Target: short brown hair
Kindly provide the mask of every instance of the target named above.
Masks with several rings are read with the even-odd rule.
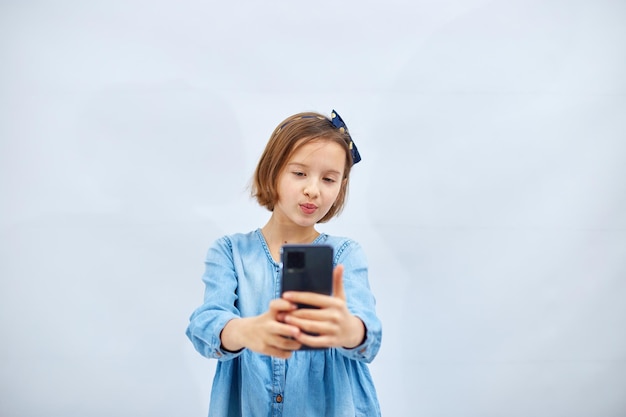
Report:
[[[338,144],[345,150],[346,156],[343,181],[336,201],[319,223],[326,222],[341,212],[344,206],[348,190],[349,177],[352,164],[352,155],[349,148],[350,136],[333,125],[331,120],[321,114],[313,112],[304,112],[290,116],[278,125],[272,134],[258,163],[255,171],[251,188],[251,194],[257,201],[261,205],[272,211],[279,197],[277,192],[278,178],[289,159],[298,148],[314,140],[327,140]]]

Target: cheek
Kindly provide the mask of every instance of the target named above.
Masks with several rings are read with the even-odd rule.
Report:
[[[331,195],[330,195],[333,202],[333,204],[341,197],[342,193],[342,187],[337,187],[331,191]]]

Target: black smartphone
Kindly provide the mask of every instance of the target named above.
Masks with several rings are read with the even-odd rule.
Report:
[[[288,244],[281,247],[281,255],[282,277],[282,292],[291,291],[299,291],[314,292],[327,295],[332,295],[333,255],[333,248],[328,245],[302,245]],[[314,308],[316,307],[305,305],[299,305],[299,308]]]
[[[288,291],[297,291],[314,292],[327,295],[332,295],[333,253],[333,248],[328,245],[302,245],[288,244],[281,247],[281,262],[282,276],[281,293]],[[303,344],[299,350],[303,350],[318,349]],[[318,308],[318,307],[302,304],[298,304],[298,308]],[[315,335],[313,332],[308,334]]]

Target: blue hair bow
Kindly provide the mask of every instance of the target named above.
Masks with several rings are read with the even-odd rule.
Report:
[[[347,127],[345,123],[339,115],[334,109],[331,114],[331,121],[334,127],[335,127],[348,136],[349,140],[349,148],[352,155],[353,165],[359,162],[361,158],[360,154],[350,135]]]

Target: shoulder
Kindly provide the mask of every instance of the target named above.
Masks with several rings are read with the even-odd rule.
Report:
[[[214,240],[210,247],[209,251],[216,250],[221,251],[225,250],[231,252],[235,249],[250,246],[252,242],[257,242],[258,238],[255,231],[252,231],[247,233],[236,233],[232,234],[224,235]]]
[[[258,241],[258,231],[257,230],[244,233],[236,233],[232,234],[224,235],[220,237],[214,241],[214,245],[222,245],[235,246],[246,243]]]
[[[364,258],[365,256],[361,245],[353,239],[346,237],[329,235],[325,234],[323,239],[320,242],[320,244],[326,244],[332,246],[334,250],[334,257],[336,262],[349,257],[355,256]]]
[[[244,253],[251,253],[264,252],[265,244],[261,234],[260,229],[255,230],[247,233],[237,233],[222,236],[213,242],[211,249],[215,250],[216,249],[220,251],[227,251],[235,255],[240,255]]]

